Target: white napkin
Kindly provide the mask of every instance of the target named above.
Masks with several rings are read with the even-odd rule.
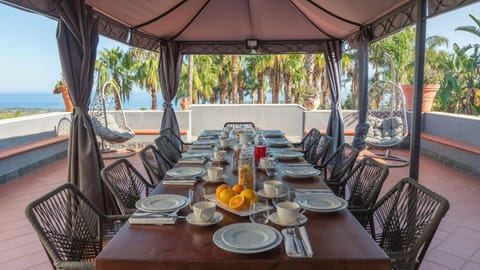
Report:
[[[161,182],[165,185],[181,185],[185,186],[185,185],[189,186],[193,186],[197,181],[197,179],[165,179]]]
[[[140,213],[136,212],[132,214],[132,215],[128,220],[130,224],[147,224],[158,225],[171,224],[175,224],[177,219],[176,215],[170,216],[166,216],[162,214],[148,213]]]
[[[293,241],[292,235],[291,235],[287,233],[287,229],[283,229],[281,232],[283,236],[284,240],[284,244],[285,250],[288,256],[291,257],[303,257],[302,255],[295,250],[295,247]]]

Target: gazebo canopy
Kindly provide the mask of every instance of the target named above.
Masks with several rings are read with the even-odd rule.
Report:
[[[122,0],[118,1],[102,0],[85,0],[86,5],[90,6],[99,20],[99,34],[106,36],[133,46],[159,51],[161,40],[182,42],[184,53],[248,53],[245,43],[247,39],[257,39],[259,45],[258,52],[263,53],[296,52],[323,52],[322,41],[334,39],[348,40],[353,47],[363,28],[371,29],[369,40],[375,40],[416,22],[416,0],[334,0],[169,0]],[[22,1],[18,0],[0,0],[22,8],[54,17],[59,17],[53,0]],[[478,1],[473,0],[429,0],[428,17]]]

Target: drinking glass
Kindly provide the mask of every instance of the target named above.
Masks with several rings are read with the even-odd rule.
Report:
[[[258,199],[258,201],[256,202],[252,202],[250,205],[250,215],[249,215],[251,223],[258,223],[267,224],[269,220],[269,216],[270,214],[268,200],[264,199]]]
[[[272,202],[275,207],[277,207],[278,203],[284,202],[286,201],[290,201],[290,193],[291,193],[288,187],[284,186],[281,187],[275,190],[275,194],[272,198]]]
[[[205,199],[206,193],[204,187],[198,186],[197,187],[193,187],[189,189],[188,195],[189,201],[189,206],[192,211],[193,211],[193,205],[197,202],[206,200]]]
[[[267,162],[265,172],[266,170],[266,175],[270,177],[276,176],[278,174],[278,170],[277,163],[274,159],[269,159]]]

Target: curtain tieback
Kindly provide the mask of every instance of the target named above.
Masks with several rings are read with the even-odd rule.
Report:
[[[166,108],[170,107],[171,108],[172,107],[172,103],[168,103],[164,102],[162,106],[164,107],[162,108]]]

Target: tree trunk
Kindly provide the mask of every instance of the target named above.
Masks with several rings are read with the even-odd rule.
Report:
[[[263,89],[264,79],[263,72],[259,72],[258,75],[258,82],[259,84],[257,92],[257,103],[260,104],[264,104],[264,87]]]
[[[322,70],[322,108],[325,109],[329,109],[329,90],[328,77],[325,68],[325,66]]]
[[[243,92],[244,81],[242,80],[240,80],[238,86],[238,104],[243,104],[244,99]]]
[[[153,89],[150,90],[151,94],[151,98],[152,102],[151,107],[152,110],[157,110],[157,98],[156,89],[151,88]]]
[[[311,94],[312,92],[313,94],[313,79],[314,67],[315,55],[313,54],[307,54],[305,58],[305,63],[306,77],[306,81],[307,93]]]
[[[290,74],[287,73],[285,74],[284,75],[286,87],[285,94],[285,103],[287,104],[291,104],[292,102],[292,97],[291,99],[292,91],[292,83]]]
[[[238,66],[239,56],[237,55],[232,55],[232,84],[231,99],[231,103],[236,104],[238,103],[238,97],[237,93],[238,87],[238,71],[239,73]]]
[[[273,77],[272,92],[272,104],[278,104],[279,102],[279,98],[280,78],[280,62],[277,56],[274,59],[274,65],[272,77]]]
[[[194,62],[193,55],[189,55],[188,58],[189,59],[188,64],[188,97],[191,99],[189,100],[194,100],[192,99],[193,85],[193,72]]]

